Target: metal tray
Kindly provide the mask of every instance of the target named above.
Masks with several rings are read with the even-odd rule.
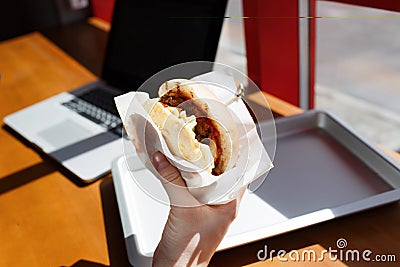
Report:
[[[358,212],[357,205],[363,209],[399,199],[400,193],[400,165],[371,143],[358,134],[342,121],[331,113],[324,111],[312,110],[299,115],[279,119],[275,121],[277,134],[277,145],[273,168],[264,183],[255,193],[288,217],[294,217],[326,208],[330,209],[336,217],[350,213],[351,209]],[[268,123],[260,124],[261,133],[263,127]],[[264,137],[265,142],[269,142],[268,137]]]
[[[222,250],[283,233],[395,201],[400,199],[400,165],[355,132],[333,115],[327,112],[314,110],[295,116],[276,119],[277,144],[274,162],[275,167],[269,173],[266,180],[252,194],[249,190],[243,198],[238,215],[218,248]],[[131,264],[135,266],[151,266],[152,255],[160,237],[168,213],[169,207],[154,200],[140,190],[130,175],[140,176],[162,192],[162,187],[151,173],[145,169],[134,154],[126,159],[135,162],[133,169],[128,170],[123,157],[114,162],[112,169],[116,192],[128,254]],[[266,136],[262,139],[268,149],[274,142]],[[261,133],[268,127],[269,121],[259,124]]]

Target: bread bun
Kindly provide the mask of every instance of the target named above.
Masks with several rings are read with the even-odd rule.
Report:
[[[148,99],[143,105],[145,110],[147,111],[153,121],[157,126],[161,132],[171,153],[176,156],[182,158],[211,173],[214,166],[214,159],[211,152],[210,147],[205,144],[200,143],[195,137],[195,134],[193,130],[196,125],[196,120],[194,116],[186,116],[185,111],[181,111],[177,108],[173,107],[167,107],[161,103],[158,99]]]
[[[198,83],[183,79],[176,79],[165,82],[159,87],[159,99],[151,99],[145,104],[145,108],[148,112],[155,123],[160,129],[172,153],[194,163],[198,166],[205,169],[214,175],[219,175],[234,165],[238,152],[237,131],[233,120],[227,108],[221,103],[217,97],[204,86]]]

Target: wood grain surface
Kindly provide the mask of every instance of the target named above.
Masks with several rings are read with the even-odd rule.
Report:
[[[108,177],[81,188],[61,174],[53,165],[42,159],[3,129],[0,129],[0,266],[128,266],[124,240],[112,180]],[[397,228],[400,224],[400,206],[398,202],[389,205],[313,226],[218,253],[212,259],[211,266],[318,266],[376,266],[362,262],[345,262],[325,260],[317,263],[309,262],[282,262],[276,259],[258,262],[256,253],[266,245],[271,249],[297,250],[299,252],[309,249],[319,252],[330,247],[335,247],[337,238],[346,238],[351,248],[371,249],[374,253],[396,254],[398,263],[386,263],[379,266],[398,266],[400,259],[400,232]],[[6,115],[63,91],[70,90],[96,79],[96,77],[38,33],[34,33],[0,43],[0,113],[2,120]],[[302,110],[264,93],[273,111],[285,115],[297,114]],[[397,154],[388,153],[399,159]]]

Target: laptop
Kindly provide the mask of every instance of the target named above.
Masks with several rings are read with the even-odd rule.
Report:
[[[113,99],[116,96],[138,88],[151,76],[168,67],[181,63],[193,61],[214,61],[217,49],[227,1],[215,0],[192,1],[186,0],[160,0],[140,1],[118,0],[115,3],[112,25],[107,46],[102,75],[98,81],[86,85],[70,92],[64,92],[5,117],[4,124],[39,152],[43,152],[85,182],[91,182],[110,172],[111,162],[123,153],[121,138],[123,129]],[[159,86],[163,81],[174,78],[165,76],[150,87],[149,93],[151,97],[155,97]],[[188,71],[187,78],[212,70],[206,68]]]

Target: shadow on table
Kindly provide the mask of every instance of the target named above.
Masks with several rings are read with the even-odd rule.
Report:
[[[390,248],[384,243],[395,244],[400,238],[400,231],[391,231],[389,235],[388,230],[400,221],[400,202],[395,202],[384,206],[368,210],[308,227],[265,239],[241,246],[216,253],[212,259],[209,266],[241,266],[258,262],[257,253],[261,250],[265,250],[266,246],[269,252],[273,252],[275,257],[280,249],[287,252],[304,248],[308,248],[314,245],[319,245],[325,249],[331,248],[337,249],[337,240],[343,238],[349,242],[350,248],[364,250],[367,243],[367,248],[373,251],[374,255],[379,254],[391,253],[397,255],[399,252],[399,248],[394,246]],[[353,267],[362,267],[366,266],[366,261],[345,261],[344,264]],[[275,259],[276,266],[281,266],[285,262],[279,262]],[[386,266],[398,266],[393,263],[385,262]],[[325,256],[325,262],[330,263],[329,258]],[[374,226],[370,226],[370,221],[374,221]],[[269,266],[268,259],[264,266]],[[377,240],[373,243],[371,240]],[[314,261],[309,264],[313,265]]]
[[[112,178],[107,178],[102,181],[100,185],[100,189],[104,221],[106,233],[110,266],[130,266],[126,250],[124,236],[117,202],[113,183]]]
[[[277,236],[265,239],[241,246],[216,253],[211,261],[209,266],[241,266],[258,262],[257,256],[257,252],[268,246],[268,251],[275,250],[275,253],[280,250],[290,251],[309,247],[317,244],[326,249],[330,247],[336,248],[336,243],[339,238],[346,238],[355,248],[364,248],[366,242],[362,237],[366,234],[359,229],[369,229],[363,224],[368,224],[366,218],[374,220],[380,227],[369,232],[373,239],[377,240],[386,234],[389,227],[400,220],[400,214],[398,211],[400,207],[400,203],[396,202],[386,206],[366,211],[360,213],[315,225]],[[110,262],[110,266],[130,266],[126,250],[123,232],[113,182],[111,178],[105,178],[100,185],[100,189],[109,256]],[[103,267],[104,265],[84,260],[80,260],[73,265],[73,267]],[[364,262],[346,262],[347,265],[356,267],[363,266]],[[378,249],[379,245],[368,244],[373,246],[374,252],[384,253],[386,251]],[[400,238],[400,232],[396,232],[395,236],[386,238],[397,240]]]
[[[107,265],[105,265],[98,263],[88,261],[84,260],[79,260],[79,261],[70,266],[71,267],[107,267]],[[62,267],[68,267],[66,266],[59,266]]]
[[[126,250],[125,243],[122,226],[113,183],[112,178],[108,177],[103,180],[100,185],[100,192],[102,204],[103,216],[105,228],[108,250],[109,259],[111,267],[125,267],[123,266],[132,267],[129,263],[128,256]],[[79,260],[70,267],[102,267],[107,266],[100,263],[97,263],[85,260]]]
[[[16,172],[0,178],[0,195],[12,190],[29,183],[47,175],[57,170],[51,165],[45,162],[40,162],[33,165],[25,168]]]
[[[0,182],[0,194],[18,187],[37,179],[53,172],[58,171],[78,187],[84,187],[90,184],[90,183],[85,182],[76,175],[63,166],[60,162],[58,162],[43,151],[31,143],[21,135],[17,132],[8,126],[3,124],[1,128],[11,135],[23,144],[37,153],[43,160],[43,162],[37,164],[17,172],[1,179],[2,180],[5,179],[4,183],[6,184],[7,188],[12,188],[7,190],[2,187],[1,180]]]

